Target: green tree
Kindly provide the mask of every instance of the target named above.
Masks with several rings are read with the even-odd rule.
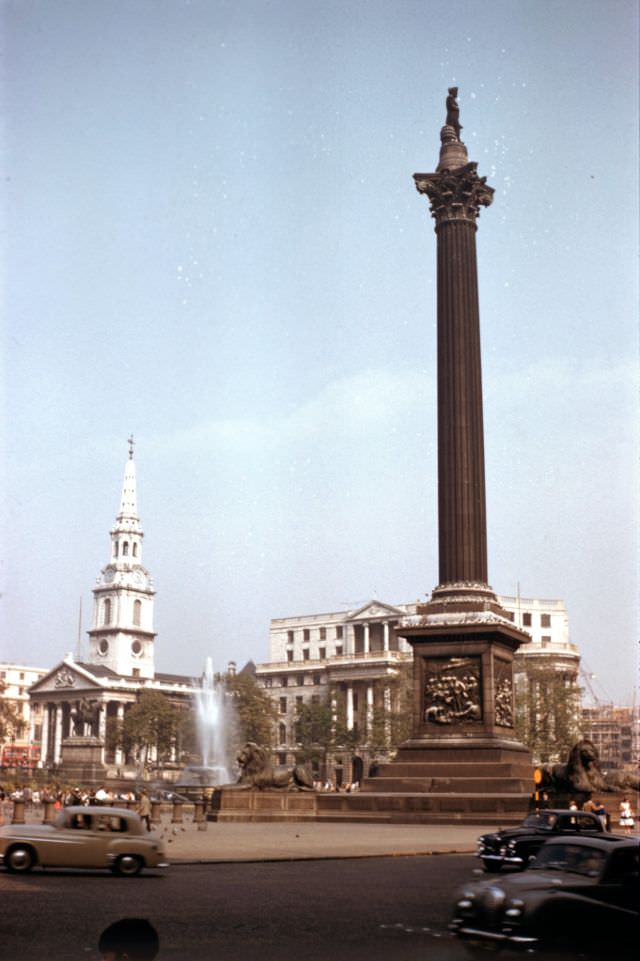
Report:
[[[580,736],[579,712],[582,692],[572,675],[564,673],[549,663],[535,663],[529,658],[522,658],[516,666],[515,727],[516,736],[532,751],[534,763],[539,764],[555,763],[565,760],[569,752]]]
[[[231,696],[234,710],[234,732],[233,741],[236,748],[249,741],[254,742],[268,749],[273,749],[275,725],[277,718],[277,710],[275,704],[264,690],[258,686],[254,673],[250,669],[237,672],[230,672],[218,675],[217,680],[221,681]]]
[[[303,763],[311,762],[314,766],[319,766],[322,771],[326,771],[327,756],[335,747],[334,728],[330,698],[326,698],[317,702],[299,704],[296,709],[296,716],[295,729],[298,748],[296,752],[299,761]]]
[[[181,712],[169,700],[165,695],[157,691],[142,691],[136,703],[126,711],[122,721],[107,725],[107,746],[113,748],[120,747],[127,757],[133,755],[143,764],[147,765],[154,749],[159,763],[168,760],[176,748]]]

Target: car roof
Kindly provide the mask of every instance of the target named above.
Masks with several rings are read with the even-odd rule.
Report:
[[[108,815],[131,816],[138,818],[138,814],[126,808],[114,806],[96,805],[71,805],[62,809],[66,812],[85,815],[95,814]]]
[[[604,833],[600,835],[566,835],[549,838],[544,845],[545,847],[559,845],[574,844],[587,847],[606,847],[612,844],[616,845],[633,847],[638,845],[640,842],[636,839],[625,836],[608,833]]]
[[[588,812],[579,810],[564,808],[559,809],[553,808],[546,808],[530,812],[528,816],[536,816],[553,814],[554,815],[573,815],[580,814],[578,815],[597,816],[592,812]]]

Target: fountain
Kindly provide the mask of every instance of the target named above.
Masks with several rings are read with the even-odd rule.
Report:
[[[234,778],[229,766],[230,742],[234,724],[233,706],[224,685],[216,680],[213,673],[212,660],[208,656],[200,685],[194,688],[194,695],[196,710],[196,724],[201,760],[201,765],[187,765],[181,773],[176,787],[187,794],[194,793],[194,788],[198,789],[200,793],[207,789],[231,783]]]

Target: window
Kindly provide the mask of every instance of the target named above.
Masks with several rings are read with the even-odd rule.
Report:
[[[317,673],[316,672],[313,676],[313,684],[317,686],[318,685],[320,685],[321,681],[321,675]]]
[[[322,646],[324,647],[319,647],[318,651],[318,655],[320,659],[324,660],[326,657],[326,647]]]
[[[133,625],[139,627],[141,624],[141,613],[142,603],[140,600],[136,599],[133,606]]]
[[[271,688],[273,679],[270,677],[265,677],[264,680],[264,687],[267,688]]]
[[[336,656],[341,656],[343,653],[343,648],[342,644],[336,644],[336,651],[335,649]]]
[[[138,668],[134,668],[132,671],[132,675],[135,679],[136,678],[140,677],[140,671]]]
[[[117,559],[119,552],[119,546],[117,540],[114,544],[114,555]]]
[[[294,641],[294,631],[290,629],[287,633],[287,642],[292,644]]]
[[[111,623],[111,600],[108,598],[103,601],[103,625],[107,625]]]
[[[283,687],[287,687],[288,685],[288,677],[289,676],[285,675],[281,677],[281,686]]]
[[[137,557],[138,553],[138,547],[137,543],[134,542],[132,546],[132,553],[134,557]]]
[[[303,686],[304,684],[305,678],[304,674],[298,674],[296,680],[297,686]]]
[[[282,765],[286,765],[287,761],[287,754],[285,753],[279,753],[278,757],[279,759],[279,764]]]
[[[123,544],[122,551],[123,556],[127,556],[128,554],[128,549],[129,547],[128,542],[125,541]]]
[[[342,639],[343,637],[343,626],[339,624],[336,628],[336,639]]]
[[[287,738],[286,726],[284,723],[280,723],[278,727],[279,735],[279,744],[281,745],[286,744]]]
[[[296,705],[297,709],[302,707],[304,702],[303,700],[303,696],[296,696]]]
[[[321,640],[326,640],[326,630],[325,626],[320,628],[319,636]]]
[[[310,640],[310,633],[309,629],[304,629],[303,634],[303,640],[307,642]]]
[[[530,612],[524,612],[522,616],[522,620],[523,626],[531,626],[532,621],[532,617]]]
[[[279,714],[287,714],[287,697],[280,697],[279,702]]]
[[[353,694],[353,707],[354,711],[358,711],[358,693],[354,691]]]
[[[303,660],[307,662],[310,658],[310,652],[308,648],[304,648],[306,649],[303,649]]]
[[[311,698],[311,703],[314,705],[319,705],[320,703],[320,696],[318,695],[312,695]]]
[[[551,614],[541,614],[540,620],[541,622],[541,627],[547,627],[547,628],[551,626]]]
[[[551,643],[551,637],[544,634],[541,638],[542,646],[545,647],[549,646]]]
[[[292,662],[293,660],[293,653],[295,653],[291,650],[288,650],[287,653],[287,660],[288,662]]]

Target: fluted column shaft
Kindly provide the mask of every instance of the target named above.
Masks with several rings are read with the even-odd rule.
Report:
[[[487,564],[486,517],[482,389],[476,250],[475,239],[476,225],[468,219],[444,219],[437,225],[438,249],[438,500],[439,526],[439,584],[462,582],[487,583]]]

